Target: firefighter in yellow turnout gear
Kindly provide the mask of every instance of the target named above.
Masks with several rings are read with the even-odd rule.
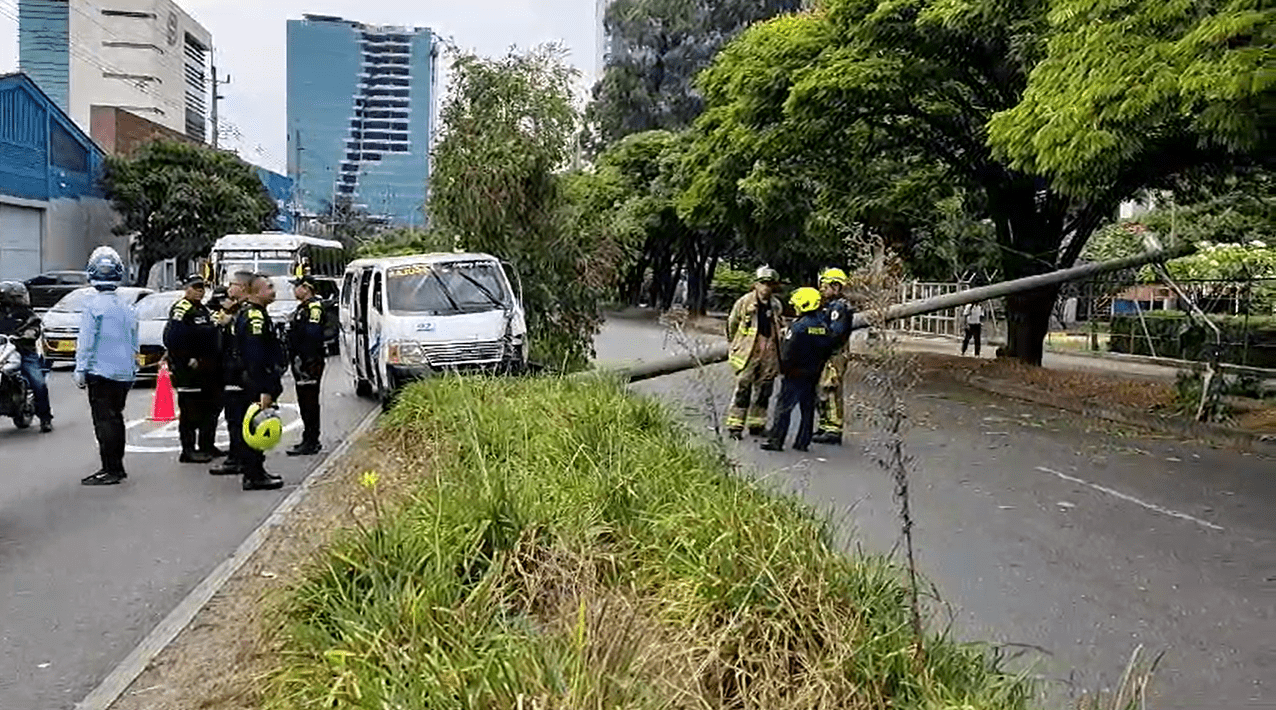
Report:
[[[849,279],[841,268],[829,268],[820,275],[819,283],[825,317],[837,343],[834,353],[825,364],[820,380],[818,394],[819,431],[813,439],[814,443],[841,445],[843,433],[845,396],[843,389],[845,371],[849,363],[848,347],[853,310],[842,292]]]
[[[735,391],[727,419],[727,428],[732,438],[741,439],[746,425],[753,436],[765,435],[768,418],[768,409],[779,367],[779,342],[783,305],[774,294],[780,277],[774,269],[763,266],[756,271],[754,290],[743,296],[734,304],[727,322],[727,337],[731,344],[728,358],[736,377]]]

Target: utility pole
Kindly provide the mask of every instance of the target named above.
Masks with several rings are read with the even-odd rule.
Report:
[[[218,106],[219,100],[225,97],[219,93],[219,85],[229,84],[231,79],[228,74],[224,81],[219,80],[216,67],[214,64],[212,67],[212,99],[211,112],[212,134],[211,144],[214,149],[219,148],[219,137]]]

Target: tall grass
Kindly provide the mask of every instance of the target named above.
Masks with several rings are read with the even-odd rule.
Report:
[[[410,386],[384,422],[380,443],[401,453],[431,451],[431,475],[405,505],[385,509],[374,526],[346,533],[287,596],[284,664],[266,683],[269,708],[848,708],[1027,708],[1031,686],[1004,671],[991,650],[928,636],[923,662],[916,664],[907,582],[886,558],[841,554],[828,520],[818,518],[803,504],[737,477],[661,404],[629,394],[619,382],[606,379],[446,379]]]

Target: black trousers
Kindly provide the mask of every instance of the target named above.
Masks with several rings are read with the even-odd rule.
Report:
[[[102,471],[116,473],[125,473],[123,462],[126,446],[126,429],[123,413],[132,383],[113,380],[89,373],[86,378],[86,382],[91,416],[98,445]]]
[[[961,351],[964,356],[968,347],[973,337],[974,345],[974,352],[976,356],[980,356],[981,336],[982,324],[967,324],[964,337]]]
[[[224,406],[224,396],[220,386],[205,390],[208,406],[208,428],[199,432],[197,448],[202,451],[211,452],[216,446],[217,423]]]
[[[195,451],[210,451],[214,446],[219,407],[212,393],[206,390],[183,390],[177,392],[179,411],[179,438],[183,453],[191,453]]]
[[[781,386],[778,407],[770,437],[773,443],[782,444],[787,437],[791,421],[791,415],[794,408],[800,408],[800,421],[794,444],[796,448],[808,448],[813,436],[815,417],[815,409],[819,380],[818,376],[804,377],[794,377],[784,376]]]
[[[253,450],[244,443],[242,431],[243,423],[249,407],[255,399],[248,393],[241,390],[225,390],[224,396],[225,417],[230,440],[228,462],[235,464],[246,470],[255,466],[260,470],[264,464],[264,453]]]
[[[312,384],[296,384],[296,391],[299,409],[304,428],[302,440],[302,444],[318,444],[320,437],[320,387],[319,382]]]

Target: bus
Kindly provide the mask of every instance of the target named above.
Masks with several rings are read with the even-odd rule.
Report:
[[[211,250],[207,276],[216,284],[227,285],[236,271],[249,271],[269,276],[292,276],[304,272],[318,277],[339,280],[343,275],[349,257],[343,244],[339,241],[281,233],[235,234],[223,236],[215,242]]]

